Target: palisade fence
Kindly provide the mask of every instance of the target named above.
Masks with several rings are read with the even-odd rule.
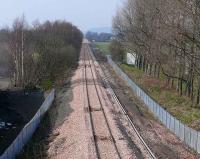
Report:
[[[197,151],[200,155],[200,132],[197,131],[190,128],[186,125],[182,123],[166,111],[156,102],[150,97],[135,83],[120,69],[118,65],[113,62],[111,57],[109,54],[107,57],[108,62],[110,65],[114,70],[128,85],[137,95],[147,106],[153,113],[162,123],[164,125],[172,132],[188,145],[190,147]]]
[[[51,106],[53,101],[54,101],[55,95],[55,91],[54,88],[46,98],[44,102],[38,111],[35,115],[30,121],[31,122],[27,123],[18,135],[11,145],[5,151],[1,157],[0,155],[0,159],[13,159],[15,158],[17,154],[19,154],[22,149],[32,136],[35,131],[39,125],[42,118],[47,111],[50,107]]]

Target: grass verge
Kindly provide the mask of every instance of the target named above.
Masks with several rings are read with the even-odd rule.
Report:
[[[96,42],[94,43],[99,50],[100,48],[100,51],[106,55],[108,55],[110,51],[109,50],[109,44],[111,43],[107,42]]]
[[[199,131],[200,129],[200,109],[196,107],[194,107],[192,101],[188,98],[184,96],[180,96],[175,90],[176,89],[168,88],[166,84],[165,80],[163,80],[162,75],[160,79],[156,78],[146,75],[143,71],[131,66],[124,64],[120,64],[121,68],[139,85],[153,98],[170,113],[178,119],[190,127],[194,129]]]

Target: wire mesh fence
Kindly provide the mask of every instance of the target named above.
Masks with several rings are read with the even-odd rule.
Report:
[[[15,158],[16,155],[20,153],[24,146],[29,140],[32,136],[35,131],[39,125],[42,118],[47,111],[50,107],[52,103],[54,100],[55,94],[55,90],[52,90],[45,100],[40,108],[33,118],[27,123],[21,131],[13,142],[5,151],[0,158],[1,159],[11,159]]]
[[[190,147],[197,151],[200,155],[200,132],[197,131],[190,128],[186,125],[182,123],[170,114],[165,110],[155,101],[149,96],[135,83],[121,70],[115,62],[113,62],[111,56],[107,56],[108,63],[110,64],[110,65],[114,70],[127,84],[137,95],[147,106],[151,111],[161,122],[164,125],[172,132],[188,145]]]

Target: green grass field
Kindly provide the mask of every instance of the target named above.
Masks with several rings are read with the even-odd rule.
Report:
[[[100,49],[102,53],[104,53],[106,55],[110,54],[109,51],[110,53],[109,48],[109,44],[111,43],[107,42],[95,42],[94,45],[95,43],[96,47]]]
[[[188,125],[188,126],[197,130],[200,130],[200,110],[199,108],[194,106],[192,102],[189,98],[185,96],[181,96],[173,89],[166,87],[166,80],[164,80],[161,76],[160,79],[156,78],[146,75],[143,71],[136,68],[135,67],[124,64],[122,64],[121,67],[135,82],[139,85],[152,97],[162,106],[169,112],[178,119],[184,123]]]

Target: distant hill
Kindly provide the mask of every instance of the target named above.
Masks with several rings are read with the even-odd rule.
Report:
[[[86,38],[91,41],[101,42],[105,42],[110,41],[113,35],[110,33],[100,32],[102,33],[92,32],[87,32],[85,35]]]
[[[112,33],[112,28],[108,27],[100,27],[98,28],[92,28],[87,31],[93,32],[102,33]]]

